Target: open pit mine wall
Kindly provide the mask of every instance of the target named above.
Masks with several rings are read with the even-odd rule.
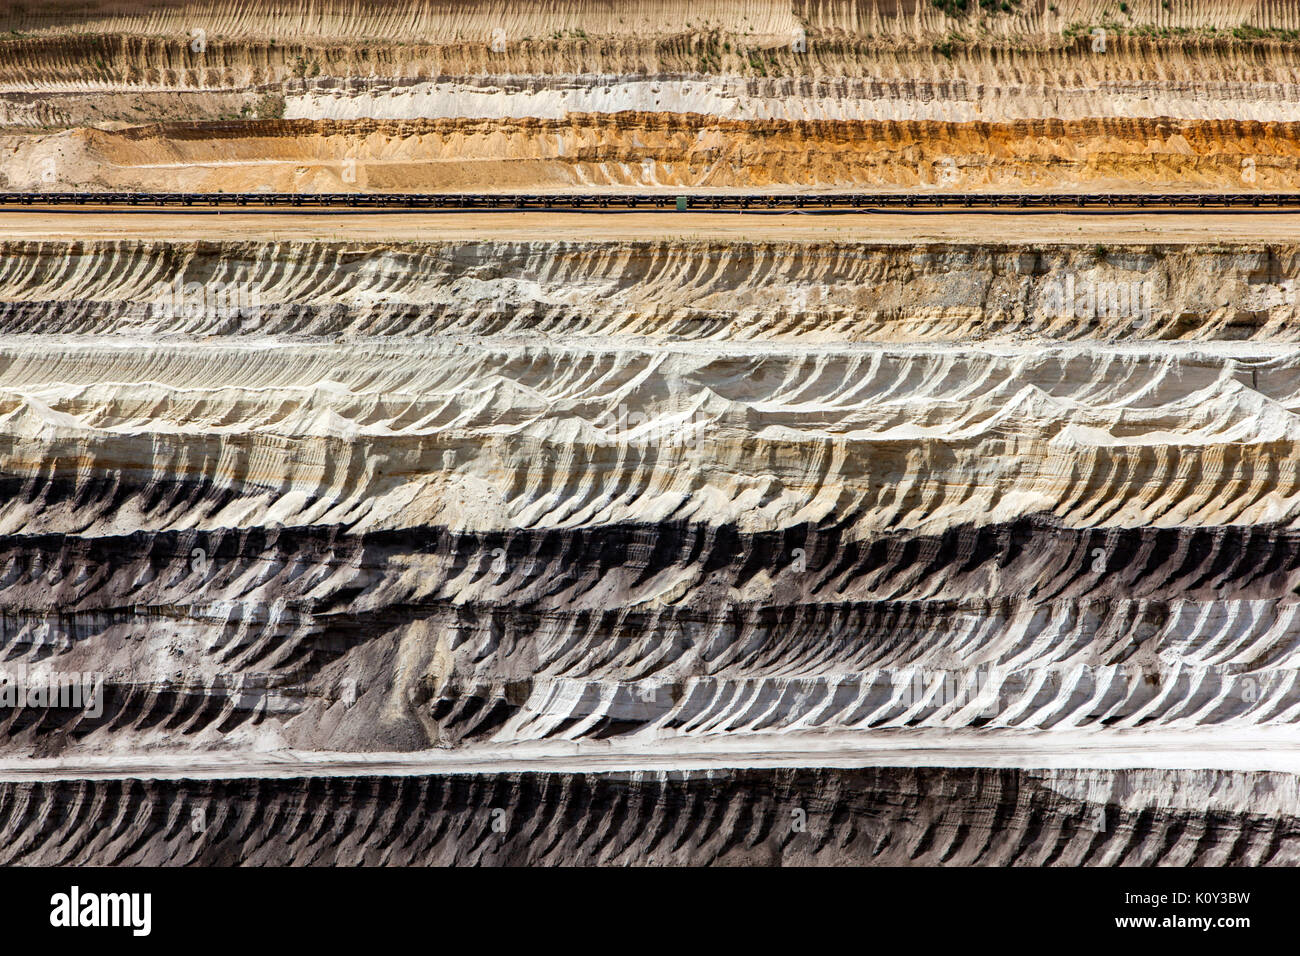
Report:
[[[693,770],[348,776],[321,763],[318,775],[204,780],[54,779],[0,783],[0,863],[569,863],[1294,864],[1300,803],[1295,775],[1208,766],[1260,767],[1300,719],[1298,250],[1293,244],[1163,245],[1156,218],[1149,245],[961,243],[603,242],[3,242],[0,251],[0,694],[22,685],[25,700],[0,709],[0,759],[239,759],[293,747],[312,756],[431,750],[469,764],[491,752],[696,755],[745,748],[815,762],[819,747],[896,743],[917,767]],[[1131,1],[1127,11],[1071,0],[951,17],[928,2],[362,3],[55,3],[0,11],[0,190],[374,191],[639,189],[1300,190],[1296,5]],[[926,746],[974,743],[990,767],[924,767]],[[1159,738],[1202,769],[1143,769],[1144,742]],[[68,674],[90,680],[91,703],[32,697]]]
[[[641,58],[580,48],[557,54],[578,41],[550,41],[535,52],[504,58],[460,44],[423,56],[407,47],[392,50],[271,47],[252,63],[244,46],[212,46],[201,56],[189,53],[184,41],[111,37],[59,41],[55,52],[48,42],[0,39],[0,124],[25,132],[107,126],[127,128],[164,121],[203,122],[217,126],[261,120],[562,119],[569,114],[658,113],[749,120],[861,120],[1013,123],[1045,119],[1160,118],[1290,121],[1300,94],[1300,70],[1287,46],[1264,40],[1178,40],[1116,35],[1104,56],[1093,53],[1089,36],[1049,41],[965,43],[938,54],[929,40],[920,44],[876,43],[848,52],[816,46],[804,55],[779,47],[738,57],[731,68],[704,63],[687,46]],[[293,64],[311,58],[311,75],[295,74]]]
[[[31,690],[59,675],[93,675],[94,705],[31,700],[3,710],[3,755],[79,758],[115,751],[236,755],[273,749],[377,751],[596,743],[690,747],[745,738],[794,752],[829,735],[983,734],[994,746],[1045,733],[1105,742],[1145,731],[1283,732],[1300,718],[1296,440],[1300,366],[1293,353],[1299,249],[1291,245],[1078,247],[995,244],[466,242],[460,243],[122,242],[7,242],[0,253],[0,633],[7,677]],[[485,773],[436,777],[6,783],[0,789],[5,862],[557,862],[1294,863],[1295,779],[1240,771],[900,769],[610,775]],[[506,837],[491,829],[494,809],[510,814]]]
[[[471,775],[198,781],[80,781],[0,784],[0,862],[59,865],[577,865],[1226,865],[1295,864],[1300,853],[1295,777],[1268,773],[880,768],[859,770],[732,770],[720,772]]]
[[[102,707],[16,707],[4,713],[4,753],[82,756],[113,748],[235,751],[270,747],[370,751],[609,740],[695,741],[910,730],[1086,733],[1287,728],[1300,719],[1299,480],[1300,361],[1294,357],[1296,246],[1014,247],[997,244],[412,243],[9,242],[0,255],[0,631],[6,663],[35,685],[49,672],[102,675]]]
[[[1098,2],[1028,3],[951,17],[932,3],[792,2],[699,4],[667,0],[636,4],[574,3],[432,3],[154,4],[146,15],[112,2],[0,13],[0,188],[13,190],[266,191],[549,191],[627,188],[713,189],[1300,190],[1300,146],[1295,123],[1300,87],[1293,32],[1300,26],[1294,5],[1136,1],[1123,12]]]
[[[563,119],[319,120],[253,121],[216,128],[194,123],[139,126],[120,131],[80,130],[40,136],[10,135],[0,169],[8,188],[21,190],[100,189],[148,192],[420,192],[501,190],[554,192],[576,188],[842,189],[905,188],[1128,190],[1132,188],[1230,190],[1300,190],[1300,124],[1249,120],[1099,119],[948,123],[931,120],[737,120],[693,114],[628,113],[567,114]]]
[[[0,633],[7,675],[31,690],[55,675],[94,675],[93,706],[32,701],[3,711],[6,758],[312,751],[452,750],[654,741],[660,751],[747,740],[793,753],[820,740],[978,734],[994,748],[1059,736],[1097,749],[1147,732],[1285,733],[1300,716],[1296,441],[1300,367],[1293,353],[1297,247],[809,243],[548,243],[7,242],[0,256]],[[51,781],[0,786],[6,859],[16,862],[1293,862],[1294,778],[1242,771],[931,769],[693,772],[666,777],[557,774],[197,782]],[[490,810],[519,823],[499,838]],[[194,809],[212,825],[195,839]],[[806,810],[806,831],[784,824]]]

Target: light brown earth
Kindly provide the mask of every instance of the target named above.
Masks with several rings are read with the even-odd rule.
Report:
[[[1103,2],[985,6],[978,15],[947,16],[932,3],[768,2],[697,4],[668,0],[621,4],[569,0],[521,9],[510,3],[184,4],[163,0],[152,4],[75,3],[13,8],[0,17],[0,188],[243,191],[559,190],[622,187],[713,188],[1300,189],[1299,76],[1295,5],[1135,1],[1120,11]]]
[[[1294,241],[1300,234],[1300,212],[1156,213],[882,213],[876,214],[659,212],[595,213],[300,212],[269,214],[238,212],[160,212],[107,209],[103,211],[0,211],[0,233],[10,239],[55,239],[65,241],[100,239],[320,240],[415,241],[456,240],[549,240],[561,235],[576,240],[674,239],[914,242],[931,240],[961,242],[976,236],[996,237],[1009,242],[1078,242],[1082,243]]]
[[[260,121],[231,126],[167,124],[113,132],[93,131],[0,138],[0,168],[8,188],[29,192],[52,184],[62,190],[129,190],[141,192],[338,192],[552,191],[622,188],[802,189],[1041,190],[1284,190],[1300,188],[1300,124],[1226,120],[1040,120],[1005,123],[727,120],[693,114],[629,113],[571,114],[563,119],[373,121]]]

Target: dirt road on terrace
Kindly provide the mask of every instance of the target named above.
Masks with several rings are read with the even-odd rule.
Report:
[[[1300,743],[1287,728],[1228,731],[1218,728],[1204,731],[1145,731],[1097,734],[1065,731],[1042,736],[1022,733],[904,732],[863,735],[781,735],[779,740],[739,736],[703,741],[651,741],[618,745],[556,741],[476,747],[467,749],[361,753],[281,750],[250,753],[128,753],[72,758],[11,758],[0,760],[0,781],[79,779],[205,779],[370,776],[419,776],[437,774],[549,772],[556,773],[613,773],[785,767],[966,767],[1040,769],[1199,769],[1300,772]]]
[[[935,212],[862,214],[799,212],[691,213],[661,212],[483,213],[312,211],[253,213],[191,210],[167,213],[107,209],[103,210],[0,212],[0,233],[10,239],[84,240],[126,238],[180,240],[306,240],[329,241],[545,240],[565,239],[611,241],[652,239],[854,241],[891,242],[997,240],[1010,242],[1149,243],[1225,241],[1291,241],[1300,235],[1300,212],[1148,213],[957,213]]]

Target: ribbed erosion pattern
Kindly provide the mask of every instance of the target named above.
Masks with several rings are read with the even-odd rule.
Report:
[[[949,122],[938,118],[861,120],[734,119],[690,113],[566,113],[563,118],[311,119],[160,125],[1,138],[0,174],[13,189],[46,191],[50,180],[96,190],[155,192],[325,192],[362,190],[375,192],[554,191],[595,188],[844,189],[997,189],[1239,191],[1242,187],[1294,191],[1300,183],[1300,126],[1293,122],[1232,119],[1105,118]]]
[[[299,751],[450,751],[472,769],[503,754],[612,753],[679,769],[689,751],[715,772],[458,776],[0,784],[0,859],[18,862],[846,862],[1021,863],[1294,862],[1295,781],[1265,759],[1300,721],[1300,360],[1295,356],[1297,249],[1291,245],[1024,249],[1008,244],[557,242],[528,243],[7,243],[0,267],[0,659],[29,686],[61,673],[103,679],[96,707],[28,700],[0,709],[0,757],[176,759]],[[1194,761],[1218,736],[1243,743],[1226,770],[752,769],[742,755],[836,752],[917,745],[954,740],[1059,765],[1141,767],[1153,739]]]
[[[859,536],[900,527],[928,532],[1049,512],[1068,527],[1194,526],[1291,522],[1300,510],[1295,450],[1300,437],[1300,361],[1274,349],[1227,354],[1179,348],[1159,357],[1130,350],[980,351],[674,349],[654,346],[608,349],[446,343],[405,347],[163,345],[138,348],[44,343],[0,348],[0,464],[13,492],[0,506],[0,533],[101,533],[341,524],[355,531],[441,526],[482,531],[680,521],[764,531],[806,524],[844,526]]]
[[[1300,333],[1300,247],[1293,243],[1222,245],[1152,243],[1108,248],[1068,243],[817,242],[561,241],[385,242],[0,241],[0,332],[78,334],[80,344],[106,345],[132,334],[246,337],[416,339],[429,346],[454,336],[531,338],[559,348],[592,338],[799,342],[943,343],[1101,340],[1106,342],[1195,341],[1295,342]]]
[[[102,709],[19,707],[3,712],[8,752],[55,746],[85,753],[118,744],[234,748],[267,742],[348,750],[412,749],[508,742],[715,738],[743,732],[780,746],[782,735],[912,728],[1067,731],[1287,727],[1300,720],[1300,619],[1290,593],[1300,575],[1300,540],[1269,530],[1069,532],[1039,520],[927,537],[886,535],[865,544],[805,528],[763,535],[673,526],[461,536],[435,531],[351,538],[336,531],[5,539],[1,634],[10,666],[105,674]],[[1092,567],[1097,547],[1114,556],[1102,571]],[[789,556],[806,550],[806,570]]]
[[[862,770],[789,770],[587,775],[525,774],[253,780],[68,782],[0,785],[0,862],[53,865],[507,865],[540,864],[674,865],[872,864],[893,865],[1295,865],[1300,856],[1300,835],[1294,778],[1281,774],[1141,771],[1027,771],[966,769],[870,769]]]

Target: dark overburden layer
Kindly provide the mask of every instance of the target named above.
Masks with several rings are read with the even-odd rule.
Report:
[[[1300,854],[1300,824],[1295,817],[1204,805],[1193,809],[1163,805],[1159,794],[1186,788],[1255,788],[1261,793],[1292,786],[1288,775],[1171,771],[1032,771],[972,769],[869,769],[861,770],[751,770],[625,775],[520,774],[193,781],[71,781],[0,785],[0,860],[7,864],[218,865],[823,864],[1031,865],[1294,864]]]

